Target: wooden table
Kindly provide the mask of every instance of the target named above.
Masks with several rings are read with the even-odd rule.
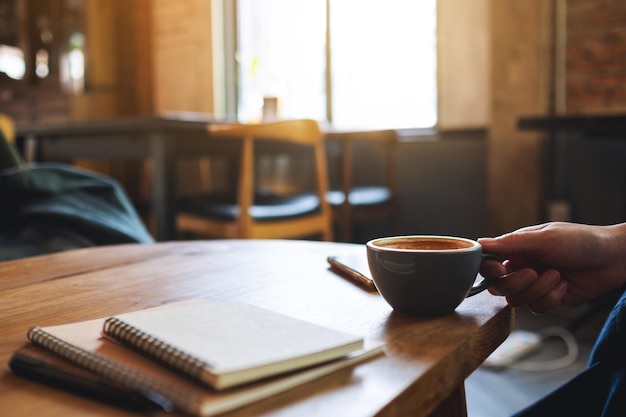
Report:
[[[518,122],[518,127],[522,130],[539,130],[547,132],[569,132],[581,134],[590,139],[615,139],[622,140],[626,139],[626,114],[572,114],[570,115],[555,115],[531,116],[521,117]]]
[[[68,161],[81,158],[110,159],[148,159],[152,161],[151,188],[152,203],[156,220],[156,239],[161,240],[175,239],[176,160],[186,156],[197,156],[214,151],[214,145],[208,139],[207,125],[213,121],[210,115],[190,113],[173,113],[161,116],[144,116],[82,121],[29,123],[16,126],[17,142],[22,142],[29,160]]]
[[[573,139],[578,138],[591,141],[607,140],[612,141],[626,141],[626,114],[621,113],[607,114],[576,114],[531,116],[521,117],[518,121],[519,130],[538,131],[546,133],[547,144],[544,170],[546,171],[545,178],[549,181],[543,185],[549,199],[566,201],[569,199],[568,192],[569,173],[572,168],[568,168],[567,153],[567,143]],[[622,169],[623,184],[626,184],[626,170]],[[623,219],[626,219],[626,204],[623,204]],[[622,193],[622,200],[626,199],[626,185]]]
[[[44,326],[96,318],[196,297],[214,300],[239,300],[317,323],[386,342],[385,355],[228,414],[232,416],[390,416],[465,415],[464,381],[507,336],[512,326],[512,311],[501,297],[495,297],[486,292],[468,299],[450,316],[427,319],[395,314],[377,293],[368,292],[329,270],[326,261],[328,255],[365,254],[364,245],[323,242],[288,241],[217,240],[213,241],[168,242],[145,245],[126,245],[91,248],[0,263],[0,402],[3,416],[45,415],[50,416],[112,416],[133,415],[130,411],[112,407],[23,379],[12,374],[6,365],[12,352],[25,343],[27,329],[35,325]]]

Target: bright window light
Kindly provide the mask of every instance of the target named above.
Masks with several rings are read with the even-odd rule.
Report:
[[[239,117],[243,122],[263,118],[263,103],[272,103],[281,118],[305,117],[324,121],[327,116],[327,98],[330,93],[332,124],[338,128],[402,128],[433,127],[437,122],[436,37],[436,0],[330,0],[330,63],[326,59],[326,1],[267,0],[240,0],[238,13]],[[330,64],[330,84],[327,79],[326,68]]]
[[[437,123],[436,78],[436,9],[434,0],[387,0],[383,2],[376,0],[341,0],[330,3],[333,124],[340,127],[399,128],[432,127]]]
[[[4,45],[0,45],[0,72],[4,73],[11,78],[18,80],[23,79],[26,69],[24,55],[20,48]]]
[[[321,1],[265,0],[240,0],[238,16],[239,46],[237,54],[240,74],[239,107],[238,111],[240,119],[247,121],[255,120],[261,117],[264,98],[277,98],[280,117],[307,117],[322,120],[325,116],[325,4]]]

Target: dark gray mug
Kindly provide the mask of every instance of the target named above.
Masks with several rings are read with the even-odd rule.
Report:
[[[497,256],[482,252],[482,246],[476,241],[459,237],[424,235],[385,237],[372,240],[366,243],[369,268],[376,287],[382,296],[393,309],[401,313],[413,315],[432,316],[444,315],[453,312],[466,297],[474,295],[484,290],[492,283],[494,279],[484,279],[473,287],[481,262],[486,259],[500,260]]]

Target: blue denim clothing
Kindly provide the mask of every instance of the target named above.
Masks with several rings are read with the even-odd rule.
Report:
[[[612,310],[600,333],[590,356],[588,368],[571,380],[544,398],[516,414],[515,417],[533,417],[561,415],[565,416],[598,417],[626,417],[626,292],[624,292]]]

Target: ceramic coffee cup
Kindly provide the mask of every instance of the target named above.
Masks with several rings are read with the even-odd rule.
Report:
[[[466,297],[474,295],[484,290],[492,283],[494,279],[483,279],[479,284],[473,285],[477,277],[481,262],[486,259],[500,260],[496,255],[483,253],[481,245],[476,241],[459,237],[420,235],[377,238],[366,243],[368,263],[375,285],[382,296],[393,309],[403,314],[430,316],[444,315],[454,311]]]

